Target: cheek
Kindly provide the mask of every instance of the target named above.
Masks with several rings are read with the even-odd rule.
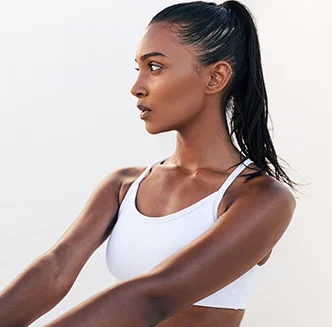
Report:
[[[154,95],[156,95],[155,102],[156,107],[166,111],[170,114],[182,115],[183,114],[194,113],[202,107],[204,102],[204,94],[202,82],[197,77],[192,74],[183,75],[185,74],[167,75],[165,74],[164,78],[158,81],[159,85],[155,85]]]

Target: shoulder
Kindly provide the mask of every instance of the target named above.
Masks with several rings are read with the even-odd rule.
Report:
[[[266,173],[261,171],[259,167],[254,163],[250,163],[246,168],[242,170],[238,177],[232,183],[225,193],[223,198],[225,209],[221,213],[228,210],[234,203],[244,199],[247,199],[251,201],[256,198],[259,199],[262,197],[270,200],[281,197],[287,201],[295,203],[295,198],[288,186],[279,181],[274,177]]]
[[[290,201],[295,203],[295,198],[289,187],[285,184],[281,182],[274,177],[262,171],[256,164],[252,162],[241,172],[237,187],[234,188],[236,192],[235,191],[234,197],[238,197],[249,196],[253,194],[265,194],[269,197],[282,197]],[[247,178],[251,176],[254,178]]]
[[[134,179],[134,180],[138,178],[143,172],[147,167],[148,166],[127,166],[119,168],[113,172],[114,175],[121,183],[122,184],[131,180]]]
[[[265,174],[264,179],[263,178],[259,184],[259,181],[255,187],[256,188],[256,192],[261,193],[266,192],[268,197],[277,198],[281,198],[286,201],[288,201],[296,206],[296,202],[295,197],[288,186],[271,176]]]
[[[224,204],[224,210],[220,213],[227,211],[235,202],[239,203],[246,199],[250,202],[256,203],[261,199],[265,199],[269,202],[280,199],[289,203],[294,206],[296,205],[296,200],[289,186],[281,182],[274,177],[263,171],[253,162],[251,162],[244,168],[235,180],[234,180],[226,191],[223,198]],[[264,208],[264,202],[260,205]]]
[[[270,202],[278,203],[284,207],[288,208],[291,212],[295,209],[296,205],[296,201],[295,197],[288,186],[278,180],[272,176],[265,174],[261,175],[243,184],[239,187],[235,197],[234,196],[234,201],[242,199],[246,199],[253,203],[257,203],[259,202],[262,208],[267,207],[272,203]]]
[[[114,175],[117,180],[118,180],[119,186],[119,203],[121,203],[127,191],[131,185],[144,171],[148,166],[125,166],[114,171]]]

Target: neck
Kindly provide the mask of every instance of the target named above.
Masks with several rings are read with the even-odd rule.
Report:
[[[179,166],[185,168],[190,171],[195,171],[202,168],[211,169],[218,171],[225,171],[243,159],[243,155],[234,145],[229,134],[225,118],[222,120],[219,113],[217,118],[211,114],[209,119],[205,114],[204,118],[196,123],[194,122],[177,133],[176,149],[170,161]]]

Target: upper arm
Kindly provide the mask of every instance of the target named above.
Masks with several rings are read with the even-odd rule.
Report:
[[[158,306],[161,317],[165,319],[213,293],[231,283],[248,271],[267,255],[285,232],[291,220],[296,204],[295,199],[291,192],[283,186],[275,184],[254,187],[245,195],[235,200],[229,209],[221,215],[209,229],[184,247],[160,263],[149,272],[152,288],[152,298]]]
[[[70,288],[86,262],[93,253],[105,240],[115,225],[119,206],[119,192],[121,185],[123,176],[125,172],[125,168],[121,168],[110,173],[105,177],[102,180],[93,191],[79,215],[53,247],[49,251],[55,258],[59,283],[64,289]]]

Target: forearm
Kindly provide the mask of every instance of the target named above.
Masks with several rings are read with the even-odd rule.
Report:
[[[5,288],[0,294],[0,317],[1,327],[22,327],[27,326],[51,309],[64,298],[67,293],[58,286],[55,274],[54,262],[50,254],[44,254],[38,258],[33,262]]]
[[[98,293],[84,302],[80,304],[44,327],[72,327],[76,326],[85,327],[142,327],[155,326],[160,320],[160,316],[158,308],[157,301],[152,298],[152,281],[145,274],[137,277],[117,284]]]

